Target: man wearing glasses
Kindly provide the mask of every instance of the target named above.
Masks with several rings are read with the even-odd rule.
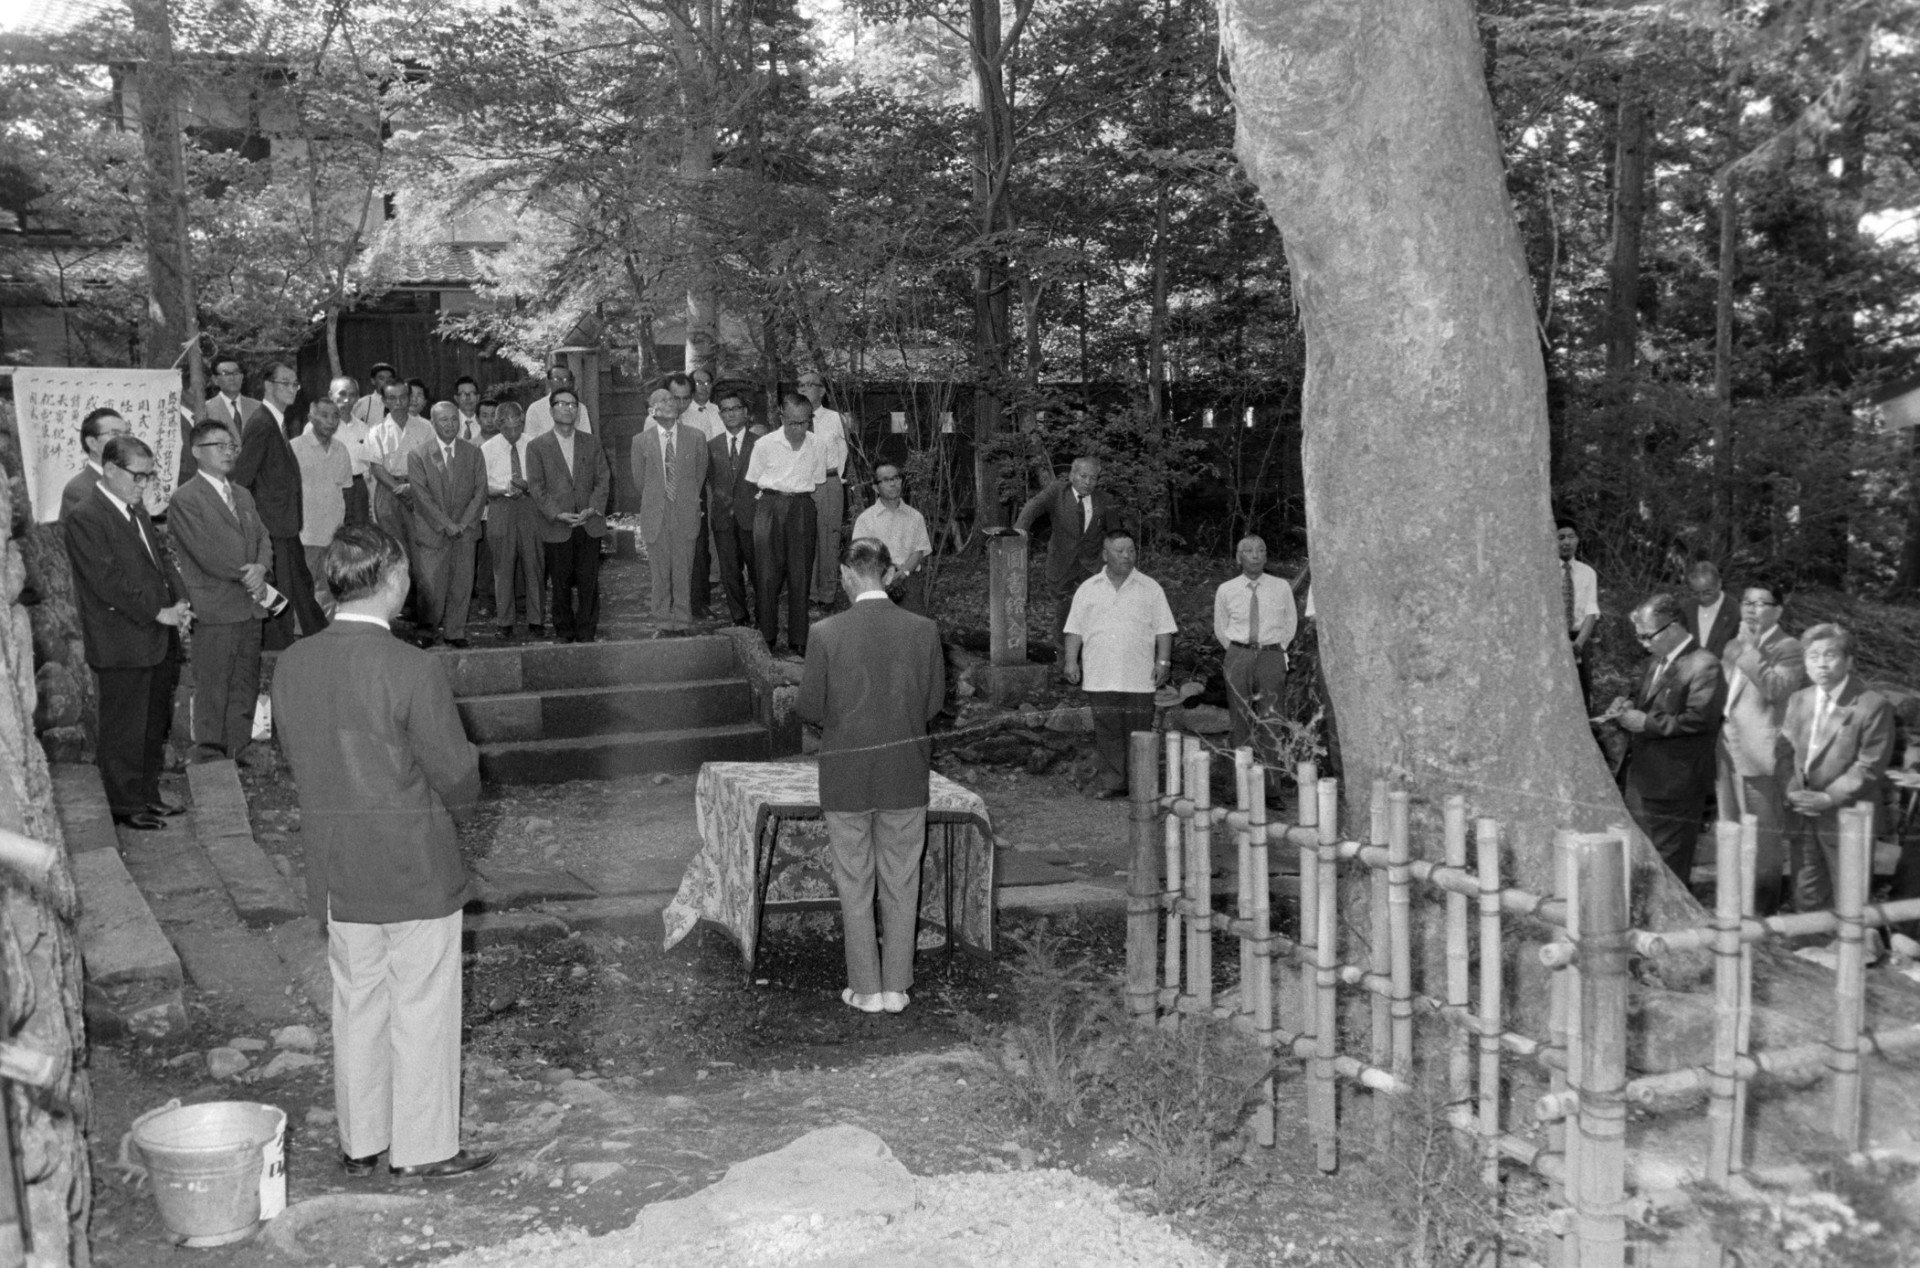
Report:
[[[115,437],[129,434],[130,428],[122,416],[108,408],[96,408],[84,417],[81,427],[82,446],[86,461],[81,470],[69,480],[62,493],[60,517],[63,521],[73,509],[90,498],[101,478],[104,468],[103,448]]]
[[[1721,654],[1728,687],[1724,724],[1717,751],[1717,802],[1719,818],[1735,821],[1748,812],[1757,817],[1758,841],[1755,868],[1755,903],[1758,916],[1773,915],[1782,903],[1782,873],[1787,861],[1784,793],[1787,770],[1779,760],[1777,750],[1788,701],[1807,681],[1801,642],[1788,635],[1780,624],[1787,591],[1780,582],[1762,580],[1747,584],[1740,598],[1738,631]]]
[[[237,443],[245,422],[263,403],[243,395],[244,373],[239,360],[226,356],[214,362],[215,393],[204,402],[198,421],[215,421],[227,427]]]
[[[296,636],[311,635],[327,623],[315,595],[315,587],[300,538],[303,518],[300,466],[285,431],[285,417],[300,392],[295,369],[281,361],[268,366],[263,383],[263,405],[248,418],[241,439],[241,448],[229,478],[250,493],[272,543],[274,584],[290,602],[268,625],[267,640],[274,651],[291,645]]]
[[[749,600],[755,589],[754,522],[756,488],[745,479],[758,433],[747,425],[750,413],[744,397],[739,391],[725,390],[716,401],[723,430],[709,441],[708,490],[709,517],[722,588],[733,624],[746,625],[752,621]]]
[[[1677,599],[1662,592],[1646,600],[1630,615],[1636,637],[1649,654],[1649,662],[1633,699],[1617,716],[1630,741],[1622,788],[1629,813],[1682,883],[1688,883],[1707,796],[1714,786],[1716,740],[1722,724],[1727,691],[1720,660],[1695,642]]]
[[[159,786],[181,644],[178,634],[190,625],[193,613],[180,575],[161,552],[156,534],[143,498],[155,475],[153,451],[139,438],[118,435],[103,447],[103,468],[97,488],[65,517],[63,526],[87,656],[98,680],[98,735],[96,757],[114,823],[136,830],[160,830],[165,816],[181,814],[184,808],[163,798]]]
[[[273,560],[271,542],[248,491],[228,479],[236,459],[236,444],[224,424],[210,418],[196,425],[189,438],[199,470],[177,489],[169,505],[168,522],[179,570],[198,621],[192,648],[193,692],[190,715],[191,762],[205,762],[228,758],[250,765],[248,752],[260,678],[264,601],[270,594],[266,579]]]
[[[593,642],[597,633],[599,544],[607,532],[605,517],[611,482],[611,470],[595,437],[575,427],[580,405],[571,388],[556,388],[549,398],[553,427],[526,445],[528,491],[541,515],[547,574],[552,586],[550,611],[556,639],[561,642]]]
[[[903,501],[904,483],[900,467],[885,461],[874,468],[875,501],[855,519],[852,538],[876,538],[886,545],[895,570],[890,592],[898,595],[899,606],[916,615],[927,616],[924,564],[931,552],[931,542],[923,514]]]

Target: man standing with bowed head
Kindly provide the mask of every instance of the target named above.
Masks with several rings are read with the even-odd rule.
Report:
[[[901,1012],[907,1005],[913,974],[921,864],[925,844],[931,744],[927,728],[945,702],[944,656],[935,623],[897,608],[884,592],[894,572],[884,543],[860,537],[850,543],[838,572],[851,607],[821,622],[810,637],[796,709],[801,718],[822,728],[819,762],[820,801],[830,840],[834,878],[842,907],[848,982],[842,1001],[864,1012]],[[882,936],[875,932],[876,875]]]
[[[1286,682],[1287,650],[1296,633],[1297,615],[1291,586],[1284,579],[1266,573],[1267,553],[1263,538],[1251,534],[1240,541],[1237,552],[1241,575],[1221,584],[1216,591],[1213,622],[1214,635],[1224,650],[1222,669],[1229,695],[1232,748],[1254,745],[1258,760],[1269,761],[1275,753],[1279,714]]]
[[[103,451],[110,440],[130,433],[129,426],[121,415],[108,408],[96,408],[84,417],[81,427],[82,448],[85,454],[85,466],[64,485],[61,501],[60,519],[64,521],[68,514],[91,495],[101,479],[104,469]]]
[[[1101,472],[1100,459],[1084,455],[1073,460],[1067,479],[1054,481],[1025,504],[1014,523],[1015,530],[1025,535],[1043,518],[1051,525],[1045,573],[1046,584],[1055,595],[1055,643],[1061,647],[1068,612],[1080,584],[1100,569],[1106,534],[1124,529],[1110,496],[1097,488]]]
[[[339,603],[335,621],[317,637],[303,640],[281,656],[272,678],[273,716],[300,795],[310,914],[326,923],[331,977],[336,1110],[343,1169],[349,1177],[370,1176],[383,1152],[393,1175],[444,1178],[476,1172],[496,1156],[460,1149],[461,912],[469,884],[454,825],[473,810],[480,791],[477,752],[466,738],[446,674],[432,656],[393,637],[390,627],[410,587],[401,543],[376,526],[342,528],[325,555],[326,580]]]
[[[1839,873],[1840,811],[1852,806],[1876,807],[1895,741],[1894,708],[1885,696],[1866,687],[1854,673],[1854,640],[1850,631],[1830,622],[1807,629],[1801,637],[1809,685],[1794,694],[1788,702],[1779,740],[1781,756],[1790,769],[1786,790],[1796,902],[1808,911],[1831,907]],[[1871,858],[1866,869],[1871,883]]]
[[[1629,751],[1622,785],[1628,811],[1658,853],[1684,884],[1689,882],[1706,799],[1714,787],[1716,740],[1722,724],[1727,689],[1719,658],[1699,646],[1688,631],[1682,608],[1672,595],[1659,592],[1645,601],[1630,615],[1636,637],[1650,657],[1635,696],[1618,715],[1619,724],[1629,735]]]
[[[423,636],[459,648],[467,647],[466,625],[473,585],[475,550],[487,497],[487,470],[478,446],[460,438],[461,419],[454,403],[442,401],[432,405],[430,416],[437,442],[413,451],[408,458],[409,481],[415,492],[412,519],[416,568],[426,585],[419,606]]]
[[[787,592],[788,646],[795,655],[804,655],[808,638],[807,608],[818,514],[813,492],[825,478],[825,458],[820,439],[809,430],[812,403],[798,392],[783,393],[780,405],[782,430],[762,438],[751,449],[745,479],[757,488],[753,540],[757,583],[755,603],[760,629],[770,651],[775,648],[779,631],[779,599],[783,585]]]
[[[1067,682],[1081,685],[1092,709],[1099,784],[1095,794],[1106,799],[1127,796],[1129,735],[1134,731],[1152,729],[1155,690],[1169,680],[1172,639],[1178,628],[1161,585],[1135,569],[1136,545],[1127,531],[1108,532],[1103,545],[1104,569],[1081,584],[1074,594],[1064,629],[1063,673]]]
[[[183,808],[162,798],[159,788],[181,650],[180,633],[190,627],[193,615],[183,579],[161,553],[156,532],[144,506],[144,493],[156,476],[152,450],[136,437],[121,434],[108,441],[102,450],[103,468],[96,486],[62,520],[87,658],[98,679],[98,738],[96,756],[113,822],[138,830],[160,830],[163,817],[183,813]]]
[[[292,644],[296,619],[299,635],[312,635],[327,624],[315,594],[315,587],[300,538],[303,519],[301,470],[285,431],[285,415],[299,394],[299,381],[291,365],[277,361],[268,366],[262,383],[263,405],[246,421],[241,440],[241,449],[230,478],[252,494],[257,510],[272,542],[274,557],[273,585],[290,601],[279,617],[267,622],[268,650],[276,650]]]
[[[1740,616],[1738,606],[1725,592],[1717,566],[1707,561],[1699,561],[1689,568],[1687,578],[1690,595],[1681,603],[1688,629],[1698,644],[1717,656],[1722,654],[1727,644],[1739,630]]]

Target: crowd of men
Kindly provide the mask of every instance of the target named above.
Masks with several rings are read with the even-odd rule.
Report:
[[[1648,657],[1634,693],[1614,700],[1599,717],[1617,723],[1628,739],[1620,780],[1629,811],[1667,865],[1685,882],[1692,878],[1698,838],[1708,813],[1733,822],[1751,813],[1756,819],[1755,902],[1757,914],[1828,909],[1833,903],[1842,812],[1852,807],[1878,808],[1897,741],[1893,704],[1855,673],[1855,636],[1837,623],[1819,623],[1793,637],[1781,623],[1791,593],[1779,579],[1755,576],[1733,596],[1713,563],[1702,561],[1688,569],[1686,596],[1662,592],[1647,597],[1631,612],[1632,629]],[[1557,522],[1567,627],[1587,692],[1586,653],[1599,612],[1593,570],[1575,558],[1580,539],[1576,524]],[[1920,896],[1920,863],[1908,851],[1894,879],[1894,897]]]

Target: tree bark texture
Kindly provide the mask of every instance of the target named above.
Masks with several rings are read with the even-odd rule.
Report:
[[[1545,378],[1521,246],[1508,198],[1469,0],[1221,0],[1221,31],[1238,106],[1237,149],[1283,237],[1306,338],[1303,467],[1321,651],[1339,724],[1351,819],[1375,776],[1409,788],[1428,811],[1453,792],[1502,824],[1515,885],[1549,891],[1554,828],[1600,829],[1629,819],[1589,732],[1563,622],[1549,503]],[[1634,891],[1650,900],[1643,916],[1663,925],[1699,909],[1639,840]]]
[[[204,372],[200,364],[195,290],[189,255],[187,196],[179,114],[175,104],[178,86],[170,24],[165,0],[130,0],[129,6],[144,59],[138,78],[140,124],[146,170],[145,227],[149,296],[145,364],[165,369],[186,362],[189,370],[188,400],[197,402],[205,397]]]
[[[1608,273],[1608,308],[1605,339],[1606,367],[1609,377],[1624,385],[1634,366],[1637,341],[1638,296],[1647,189],[1649,124],[1644,95],[1637,81],[1630,75],[1621,86],[1621,97],[1617,107],[1615,181]]]

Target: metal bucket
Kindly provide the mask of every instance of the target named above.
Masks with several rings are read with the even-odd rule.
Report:
[[[147,1170],[158,1210],[167,1228],[188,1246],[219,1246],[251,1236],[261,1218],[263,1151],[284,1130],[285,1114],[274,1106],[240,1102],[212,1102],[182,1106],[165,1106],[136,1118],[130,1133],[133,1146]]]

